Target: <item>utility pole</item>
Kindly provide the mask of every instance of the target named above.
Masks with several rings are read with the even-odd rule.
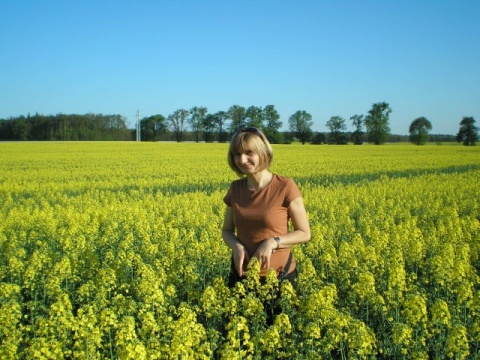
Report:
[[[139,110],[137,110],[136,117],[136,140],[137,142],[141,142],[141,137],[140,128],[141,130],[140,123],[139,114]]]

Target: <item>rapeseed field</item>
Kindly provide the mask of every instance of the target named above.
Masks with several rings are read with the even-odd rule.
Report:
[[[293,178],[302,191],[312,230],[312,240],[294,248],[299,274],[297,291],[288,283],[280,285],[273,273],[262,286],[255,275],[258,263],[252,262],[247,281],[230,290],[226,285],[230,254],[221,237],[225,193],[235,176],[226,163],[227,144],[179,143],[89,142],[21,142],[0,144],[0,359],[11,359],[479,359],[480,355],[480,148],[446,144],[418,146],[405,144],[347,146],[275,145],[272,171]],[[263,304],[273,300],[279,291],[282,311],[268,327]]]

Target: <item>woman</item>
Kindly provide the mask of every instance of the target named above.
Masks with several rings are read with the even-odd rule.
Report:
[[[295,284],[296,272],[295,262],[290,250],[292,246],[308,241],[310,237],[310,229],[301,193],[293,180],[270,172],[269,168],[273,159],[273,152],[270,144],[262,131],[256,128],[247,128],[237,132],[233,137],[230,144],[228,155],[229,166],[242,178],[232,182],[224,200],[227,206],[222,231],[222,236],[227,245],[232,249],[232,267],[229,278],[229,286],[233,286],[238,281],[242,280],[248,263],[252,257],[256,257],[260,264],[260,276],[264,277],[270,269],[274,269],[281,280],[285,278]],[[289,232],[288,225],[289,219],[294,229]]]

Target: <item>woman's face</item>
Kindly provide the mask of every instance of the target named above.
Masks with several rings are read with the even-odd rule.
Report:
[[[259,167],[260,163],[260,159],[257,153],[247,148],[243,150],[239,150],[234,153],[234,160],[235,164],[240,171],[244,174],[248,175],[249,174],[254,174],[261,170]]]

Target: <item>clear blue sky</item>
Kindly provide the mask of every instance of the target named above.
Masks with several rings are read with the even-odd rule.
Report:
[[[138,109],[141,117],[157,114],[168,116],[177,109],[203,105],[211,114],[237,104],[245,107],[275,105],[286,130],[289,117],[298,110],[305,110],[313,116],[315,131],[326,131],[325,123],[334,115],[344,116],[351,131],[350,115],[367,113],[373,103],[387,101],[391,106],[390,126],[394,134],[407,134],[409,125],[416,117],[425,116],[433,123],[432,133],[456,134],[463,116],[473,116],[480,125],[480,0],[316,1],[295,0],[149,1],[89,1],[47,1],[0,0],[0,118],[31,114],[84,113],[122,114],[133,126]]]

